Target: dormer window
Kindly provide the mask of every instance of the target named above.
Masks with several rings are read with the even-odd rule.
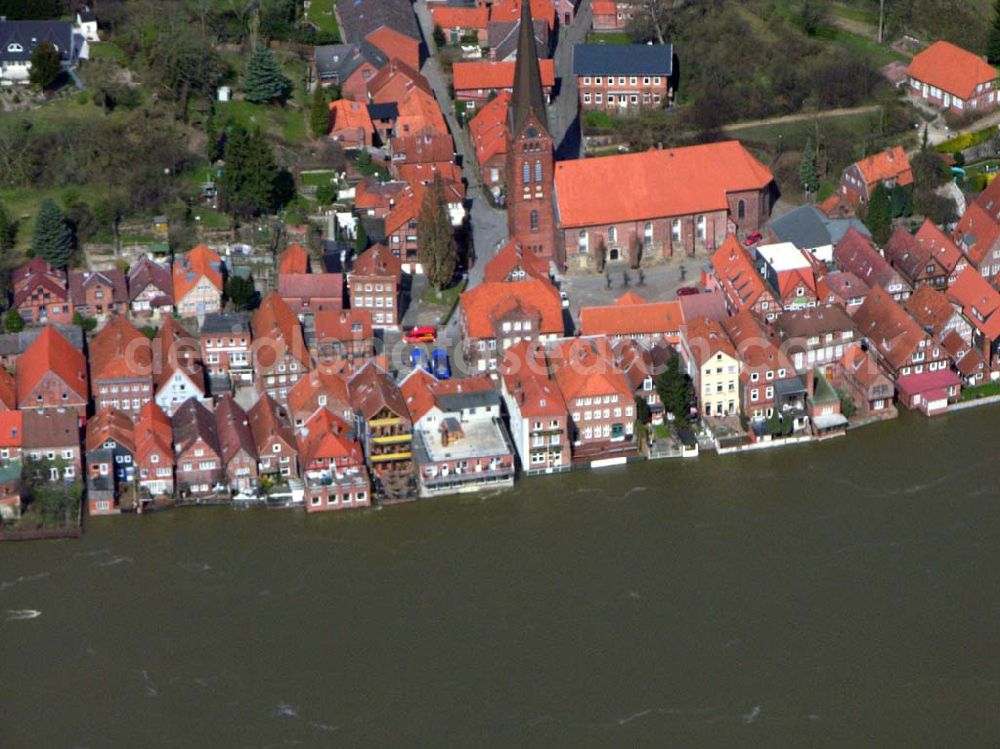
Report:
[[[14,42],[7,45],[7,51],[14,53],[23,52],[23,46],[18,43]]]

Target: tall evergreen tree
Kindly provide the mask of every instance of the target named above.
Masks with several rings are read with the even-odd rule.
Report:
[[[690,378],[680,366],[680,357],[675,355],[670,358],[665,369],[658,377],[655,383],[656,390],[666,411],[674,415],[675,423],[681,426],[686,426],[689,422],[689,409],[694,400],[693,386]]]
[[[40,89],[48,88],[55,82],[62,70],[60,56],[54,45],[49,42],[41,42],[35,46],[31,54],[31,68],[29,74],[29,79],[32,84]]]
[[[865,217],[865,223],[877,245],[882,246],[887,242],[891,234],[891,213],[889,195],[883,184],[879,183],[872,192]]]
[[[330,114],[329,103],[326,92],[322,86],[317,83],[314,90],[312,102],[310,110],[310,126],[313,136],[317,138],[328,135],[330,131]]]
[[[55,202],[50,198],[45,198],[42,202],[37,216],[32,239],[32,251],[35,256],[42,258],[55,268],[63,268],[67,266],[73,250],[73,238],[65,217],[63,213]]]
[[[0,254],[5,255],[12,250],[16,242],[17,226],[16,222],[4,205],[0,202]]]
[[[994,65],[1000,65],[1000,0],[996,0],[994,7],[994,17],[992,26],[990,32],[987,47],[987,56],[990,63]]]
[[[271,51],[262,45],[258,45],[252,54],[247,64],[243,82],[243,90],[248,101],[255,103],[264,103],[274,101],[283,101],[288,95],[291,89],[291,83],[282,73]]]
[[[367,249],[368,245],[368,239],[366,230],[362,221],[358,218],[356,225],[355,240],[353,249],[355,255],[359,255]]]
[[[275,208],[276,185],[278,170],[271,147],[259,130],[248,131],[240,125],[234,125],[227,137],[223,153],[225,165],[219,183],[220,202],[223,210],[238,218],[246,218],[268,212]]]
[[[418,253],[426,278],[438,292],[452,281],[458,260],[458,256],[454,233],[445,199],[442,180],[439,175],[425,192],[418,222]]]
[[[818,190],[819,184],[819,178],[817,170],[816,158],[816,154],[810,139],[807,142],[803,155],[799,175],[801,184],[806,193],[814,193]]]

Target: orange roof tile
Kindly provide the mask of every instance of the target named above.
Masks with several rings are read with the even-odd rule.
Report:
[[[920,326],[931,331],[934,336],[940,335],[947,324],[956,313],[945,294],[931,286],[926,284],[921,286],[906,300],[904,308]]]
[[[752,307],[761,296],[766,296],[768,302],[775,301],[767,285],[757,272],[746,250],[734,236],[730,235],[712,256],[710,262],[714,272],[726,295],[739,311]]]
[[[380,244],[376,244],[366,250],[356,257],[352,270],[352,276],[388,276],[398,280],[402,272],[401,261],[389,251],[387,247]]]
[[[221,260],[220,256],[205,245],[199,245],[181,257],[176,259],[173,268],[174,298],[178,302],[183,299],[202,277],[206,277],[221,294],[222,289]]]
[[[282,252],[279,258],[278,270],[279,275],[286,274],[303,274],[309,272],[309,254],[299,243],[292,243]]]
[[[23,423],[22,412],[17,410],[0,412],[0,447],[8,448],[21,446],[23,438]]]
[[[417,422],[436,405],[433,389],[434,385],[438,380],[421,367],[417,367],[408,374],[400,384],[400,389],[408,410],[413,421]]]
[[[297,317],[285,301],[279,296],[277,291],[272,290],[264,299],[259,308],[255,311],[251,320],[251,327],[256,344],[263,341],[267,345],[255,345],[254,352],[256,363],[259,367],[266,369],[274,365],[278,358],[287,351],[309,369],[311,364],[309,355],[305,345],[301,326]]]
[[[617,394],[631,403],[632,389],[629,380],[615,362],[615,356],[606,337],[592,338],[574,338],[556,344],[550,351],[550,358],[556,382],[567,404],[571,404],[579,398]]]
[[[74,348],[53,326],[47,325],[42,332],[23,353],[18,360],[17,369],[18,403],[22,406],[36,386],[47,373],[53,372],[71,389],[85,401],[89,398],[86,361],[82,353]]]
[[[310,372],[298,380],[288,392],[287,399],[289,411],[297,417],[313,413],[320,408],[320,401],[324,400],[325,406],[344,418],[350,413],[351,403],[347,381],[338,374],[321,369]]]
[[[108,440],[113,440],[133,453],[135,446],[135,430],[132,417],[119,410],[111,408],[103,408],[87,421],[85,444],[88,451],[98,449]]]
[[[865,301],[855,313],[853,318],[861,334],[867,338],[895,371],[902,367],[923,339],[929,338],[919,324],[879,285],[874,285]]]
[[[383,26],[367,34],[365,39],[381,51],[389,58],[397,58],[414,68],[419,68],[420,62],[419,41],[388,26]]]
[[[696,318],[686,322],[682,331],[682,336],[695,364],[699,367],[717,353],[724,353],[733,358],[737,357],[736,349],[722,325],[718,321],[707,318]]]
[[[547,262],[531,252],[522,252],[521,244],[511,240],[488,262],[484,269],[484,280],[488,282],[501,282],[509,280],[517,280],[509,277],[519,269],[526,276],[534,277],[547,281],[549,268]]]
[[[503,91],[495,98],[484,105],[469,123],[469,131],[470,139],[476,150],[478,163],[482,165],[497,154],[505,154],[507,150],[507,122],[511,96],[511,92]]]
[[[722,322],[723,327],[735,346],[741,363],[747,371],[765,371],[783,368],[790,372],[795,372],[791,361],[784,352],[774,334],[764,328],[757,318],[750,311],[744,311]]]
[[[398,114],[396,121],[396,132],[404,134],[421,132],[428,128],[444,134],[449,132],[441,109],[433,95],[426,93],[420,89],[416,88],[409,91],[401,98],[396,101]]]
[[[992,341],[1000,337],[1000,293],[992,286],[973,267],[966,267],[947,290],[947,298],[961,307],[966,318]]]
[[[678,148],[556,162],[555,187],[561,227],[592,226],[668,216],[679,216],[728,209],[727,192],[762,189],[773,181],[773,174],[736,140]]]
[[[315,460],[320,459],[338,460],[346,457],[348,464],[359,464],[363,461],[360,444],[353,438],[351,427],[347,422],[325,409],[316,412],[306,423],[298,433],[298,445],[301,463],[304,469]]]
[[[499,0],[491,5],[490,22],[519,22],[521,15],[521,0]],[[546,19],[550,30],[554,27],[556,13],[554,0],[530,0],[530,12],[532,19]]]
[[[905,151],[902,147],[898,145],[884,151],[863,158],[855,163],[866,182],[870,185],[880,182],[894,179],[902,186],[913,184],[913,176],[910,163]]]
[[[330,134],[340,131],[349,130],[355,130],[363,133],[367,141],[374,135],[374,127],[371,121],[366,104],[343,99],[339,99],[329,103],[330,115]]]
[[[17,385],[15,379],[4,367],[0,366],[0,410],[17,410]]]
[[[91,382],[96,383],[103,380],[112,380],[147,377],[151,376],[152,352],[151,341],[134,327],[126,318],[117,315],[112,317],[90,342],[89,354]]]
[[[982,263],[993,249],[1000,246],[1000,222],[982,205],[978,202],[970,203],[959,221],[953,233],[953,238],[972,262],[978,265]]]
[[[148,456],[154,452],[160,456],[160,466],[165,459],[168,466],[174,465],[173,440],[173,432],[171,420],[153,400],[143,405],[135,422],[134,434],[136,451],[135,462],[140,464],[148,462]]]
[[[683,324],[683,315],[680,301],[651,302],[640,302],[636,303],[629,299],[623,304],[620,299],[612,305],[583,307],[580,311],[580,333],[586,336],[602,335],[611,336],[660,335],[676,339]]]
[[[493,321],[510,311],[514,306],[537,311],[540,316],[540,329],[535,333],[560,335],[564,332],[561,303],[557,289],[549,282],[535,277],[513,282],[485,282],[460,295],[460,306],[467,322],[468,335],[474,338],[493,338]]]
[[[372,101],[376,103],[388,103],[401,101],[410,90],[418,89],[433,97],[433,90],[425,77],[421,75],[417,69],[398,59],[391,59],[389,63],[383,67],[373,76],[368,81],[367,88]]]
[[[969,99],[979,84],[991,81],[997,78],[997,71],[980,57],[949,42],[939,40],[915,56],[906,71],[910,77],[938,88],[962,99]]]
[[[489,18],[489,10],[485,5],[477,7],[456,7],[436,5],[431,8],[431,13],[434,24],[444,30],[455,29],[472,29],[486,31]]]
[[[470,61],[468,62],[456,62],[453,66],[453,83],[455,91],[512,89],[514,81],[515,61]],[[555,68],[553,59],[539,59],[539,71],[543,88],[552,88],[555,84]]]
[[[506,349],[499,370],[507,391],[517,402],[523,416],[567,416],[567,409],[565,401],[556,383],[549,375],[547,357],[541,344],[522,340]]]

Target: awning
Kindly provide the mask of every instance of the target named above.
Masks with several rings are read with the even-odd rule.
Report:
[[[823,414],[812,418],[813,425],[818,429],[823,430],[844,426],[848,423],[848,419],[842,414]]]

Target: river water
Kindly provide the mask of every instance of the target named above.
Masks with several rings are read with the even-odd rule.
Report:
[[[308,516],[301,512],[204,508],[89,520],[83,540],[0,545],[0,747],[456,747],[761,746],[1000,747],[1000,412],[990,408],[930,420],[909,416],[826,443],[686,462],[667,461],[522,481],[513,492],[490,497],[439,499],[367,512]]]

